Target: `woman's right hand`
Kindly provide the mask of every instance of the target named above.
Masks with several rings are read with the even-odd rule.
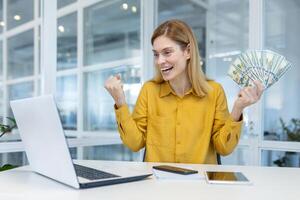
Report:
[[[125,95],[123,89],[123,85],[121,80],[121,76],[118,74],[119,75],[111,76],[105,81],[104,87],[110,94],[113,98],[115,102],[115,103],[118,108],[125,104],[126,104]]]

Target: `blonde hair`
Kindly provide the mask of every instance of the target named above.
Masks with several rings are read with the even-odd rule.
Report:
[[[187,62],[187,70],[189,79],[193,88],[195,92],[198,96],[203,97],[207,94],[210,89],[210,85],[207,83],[208,79],[205,75],[201,67],[200,63],[201,61],[198,49],[197,41],[191,29],[187,24],[182,21],[178,20],[170,20],[163,23],[156,28],[152,36],[151,41],[152,46],[155,39],[160,36],[165,36],[177,43],[181,48],[183,50],[189,46],[190,50],[190,58]],[[153,81],[158,83],[162,83],[164,81],[160,72],[156,66],[155,68],[156,72]]]

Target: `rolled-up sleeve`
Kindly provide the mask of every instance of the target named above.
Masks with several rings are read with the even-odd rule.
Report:
[[[147,119],[147,89],[145,85],[142,88],[136,103],[133,113],[131,114],[129,110],[128,105],[124,105],[117,109],[115,106],[116,121],[117,119],[118,129],[120,136],[124,144],[133,151],[137,151],[144,147],[146,142]]]
[[[240,121],[234,121],[229,112],[228,109],[226,98],[223,88],[219,85],[217,92],[216,101],[216,108],[213,127],[212,134],[212,139],[216,152],[220,154],[221,155],[227,155],[231,153],[237,145],[240,137],[243,122],[242,117],[241,117]]]

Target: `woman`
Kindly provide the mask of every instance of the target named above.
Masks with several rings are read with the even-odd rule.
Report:
[[[134,110],[131,116],[125,100],[125,96],[122,87],[122,82],[119,75],[108,78],[105,83],[105,87],[114,99],[115,103],[115,109],[119,133],[124,144],[134,151],[137,151],[146,146],[146,155],[145,160],[151,162],[164,162],[197,163],[216,164],[216,154],[227,155],[231,153],[238,143],[241,131],[242,123],[242,113],[244,108],[258,101],[263,91],[263,87],[261,83],[256,80],[255,87],[247,87],[241,90],[235,102],[231,113],[228,111],[226,99],[224,92],[220,84],[207,79],[201,69],[200,60],[197,43],[194,34],[188,25],[181,21],[177,20],[171,20],[165,22],[156,28],[151,39],[154,54],[156,74],[153,80],[147,82],[143,85]]]

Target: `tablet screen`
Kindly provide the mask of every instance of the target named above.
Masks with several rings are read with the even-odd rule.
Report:
[[[214,171],[207,171],[206,174],[207,181],[210,183],[234,183],[250,183],[250,181],[242,174],[244,173],[238,172],[232,172]]]

